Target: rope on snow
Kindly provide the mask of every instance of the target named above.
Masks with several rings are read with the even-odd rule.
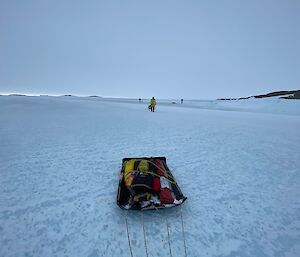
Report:
[[[147,245],[146,236],[144,222],[143,210],[142,213],[142,226],[143,228],[144,242],[146,252],[146,256],[148,257],[148,252]]]
[[[182,214],[182,206],[180,206],[180,211],[181,221],[182,229],[183,239],[184,245],[185,257],[187,257],[186,242],[185,235],[184,226]]]
[[[167,229],[168,239],[169,249],[170,257],[172,257],[171,244],[170,239],[169,226],[167,217],[166,216],[166,221]]]
[[[186,241],[185,234],[183,218],[182,212],[182,208],[180,205],[180,212],[182,231],[184,247],[185,257],[187,257]],[[127,211],[125,215],[124,214],[126,228],[128,243],[130,251],[130,256],[133,257],[133,255],[131,243],[130,239],[128,223],[127,216]],[[143,212],[142,213],[142,223],[144,239],[144,242],[146,254],[147,257],[149,256],[148,254],[147,241],[146,236],[144,223],[144,219]],[[169,226],[167,216],[166,218],[166,223],[167,229],[168,241],[170,257],[172,257],[171,244],[170,237]]]
[[[133,257],[132,249],[130,240],[129,231],[127,217],[127,211],[125,215],[124,214],[126,227],[128,241],[130,252],[130,256]]]

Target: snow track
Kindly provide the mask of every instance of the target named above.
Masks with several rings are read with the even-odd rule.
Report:
[[[158,103],[156,113],[147,112],[147,104],[125,100],[57,97],[12,97],[0,96],[0,256],[10,257],[23,256],[82,256],[86,257],[107,256],[173,256],[283,256],[298,257],[300,249],[300,101],[251,100],[242,102],[185,102],[184,106]],[[128,212],[120,209],[116,204],[119,171],[123,157],[166,156],[170,168],[184,194],[189,198],[181,207],[164,210],[139,212]]]

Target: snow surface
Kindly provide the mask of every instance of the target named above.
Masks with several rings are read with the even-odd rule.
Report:
[[[0,96],[0,257],[17,256],[130,256],[126,225],[127,220],[133,256],[151,256],[185,256],[185,242],[187,256],[299,256],[300,250],[300,101],[279,99],[254,99],[235,101],[185,101],[183,105],[165,100],[158,101],[157,112],[153,113],[147,111],[147,102],[139,103],[135,100],[67,97],[34,97]],[[183,192],[189,199],[180,207],[158,211],[138,212],[121,210],[116,204],[118,178],[122,157],[166,156],[169,165]],[[183,234],[181,220],[184,226]]]

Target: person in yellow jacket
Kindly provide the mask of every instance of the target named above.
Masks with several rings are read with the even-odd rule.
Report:
[[[150,101],[149,109],[153,112],[155,111],[156,101],[154,97],[152,97]]]

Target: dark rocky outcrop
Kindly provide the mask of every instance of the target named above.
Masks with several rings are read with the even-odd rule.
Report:
[[[9,94],[9,96],[27,96],[24,94]]]
[[[240,98],[221,98],[216,100],[239,100],[248,99],[252,97],[242,97]]]
[[[216,100],[239,100],[248,99],[252,97],[255,98],[265,98],[279,96],[283,96],[279,98],[286,99],[300,99],[300,90],[294,90],[290,91],[279,91],[273,92],[266,94],[251,96],[247,97],[235,98],[221,98]],[[285,96],[288,95],[290,96]]]
[[[300,91],[300,90],[295,90],[291,91],[279,91],[273,92],[266,94],[253,96],[256,98],[264,98],[269,97],[280,96],[292,94],[296,94],[295,93]]]
[[[279,98],[286,99],[300,99],[300,90],[296,91],[295,91],[294,95],[290,95],[285,97],[281,97]]]

